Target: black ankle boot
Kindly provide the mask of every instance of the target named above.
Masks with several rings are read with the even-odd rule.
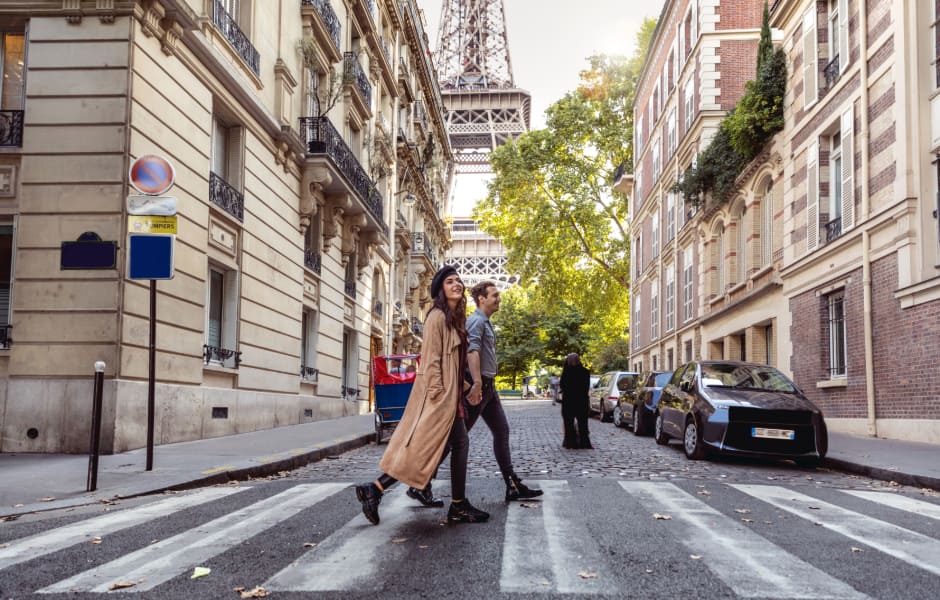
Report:
[[[442,499],[434,497],[430,483],[423,489],[418,489],[410,486],[406,493],[408,496],[418,501],[425,507],[443,507],[444,503]]]
[[[523,484],[520,478],[514,474],[504,477],[506,484],[506,501],[521,500],[534,498],[542,495],[544,491],[537,489],[532,489]]]
[[[380,521],[378,507],[382,497],[382,493],[374,483],[366,483],[355,486],[357,498],[360,502],[362,506],[362,512],[370,523],[377,525]]]
[[[450,523],[460,522],[471,523],[477,523],[487,521],[490,515],[486,512],[476,508],[465,498],[462,502],[451,502],[446,520]]]

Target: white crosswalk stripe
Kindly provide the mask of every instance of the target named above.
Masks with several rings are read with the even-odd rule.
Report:
[[[595,540],[585,535],[582,526],[565,516],[576,511],[561,509],[572,502],[570,490],[567,481],[535,481],[531,483],[545,491],[539,502],[512,503],[507,506],[500,584],[501,591],[509,593],[542,593],[549,592],[589,594],[616,594],[617,589]],[[533,552],[534,547],[543,551]]]
[[[666,526],[674,529],[675,538],[683,543],[693,555],[702,556],[703,563],[737,595],[746,598],[859,599],[867,596],[782,549],[735,520],[725,515],[671,483],[632,481],[619,484],[645,506],[656,506],[673,518]]]
[[[219,554],[249,538],[287,519],[347,487],[347,483],[326,483],[295,486],[285,491],[165,540],[158,542],[106,564],[79,574],[39,590],[40,593],[61,593],[70,591],[107,592],[111,584],[121,581],[139,582],[133,587],[122,591],[137,592],[149,590]]]
[[[0,570],[92,539],[97,536],[103,536],[133,527],[173,512],[214,501],[251,488],[247,487],[215,487],[171,497],[144,505],[95,517],[7,543],[0,550]]]
[[[398,537],[398,533],[402,527],[415,521],[416,502],[405,495],[403,488],[386,493],[380,506],[380,527],[372,526],[361,513],[338,529],[319,544],[261,585],[268,591],[336,591],[369,589],[380,584],[371,580],[380,566],[378,552],[382,552],[381,560],[401,564],[408,551],[406,545],[389,542]],[[429,518],[440,519],[440,512],[420,510]]]
[[[843,490],[843,492],[863,499],[908,512],[916,514],[937,520],[940,520],[940,505],[914,499],[896,493],[892,493],[857,490]]]
[[[819,524],[835,532],[922,569],[940,575],[940,542],[922,534],[867,516],[779,486],[733,484],[734,488],[754,497],[800,517]]]

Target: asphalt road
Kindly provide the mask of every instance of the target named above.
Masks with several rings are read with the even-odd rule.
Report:
[[[687,462],[678,444],[660,447],[627,431],[591,420],[595,450],[562,450],[558,409],[545,400],[508,402],[516,469],[526,480],[547,490],[541,501],[506,505],[485,425],[480,423],[471,436],[470,500],[493,515],[487,524],[445,525],[445,509],[422,509],[395,487],[382,499],[380,526],[368,525],[348,484],[374,478],[383,447],[370,446],[280,477],[30,516],[0,525],[0,599],[31,597],[97,598],[115,584],[133,584],[123,590],[143,598],[236,598],[260,586],[274,598],[482,598],[630,596],[653,598],[935,598],[940,587],[940,494],[790,464],[747,461]],[[444,468],[436,489],[446,500],[448,472]],[[192,580],[195,567],[210,568],[209,574]]]

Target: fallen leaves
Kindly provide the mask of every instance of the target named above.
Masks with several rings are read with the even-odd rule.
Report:
[[[204,567],[195,567],[193,573],[189,579],[195,579],[203,577],[209,575],[211,571],[211,569]]]
[[[400,537],[396,538],[393,538],[391,541],[392,543],[399,544],[405,543],[408,539],[409,538]]]
[[[709,496],[711,495],[711,492],[706,489],[705,489],[697,491],[698,495]]]
[[[111,591],[128,588],[136,586],[138,582],[133,582],[119,581],[110,585],[108,589]]]
[[[741,508],[737,508],[736,507],[735,512],[741,514],[747,514],[751,513],[751,509]]]
[[[689,557],[693,560],[700,560],[702,557],[702,555],[694,555],[694,554]]]
[[[854,547],[851,547],[851,552],[856,553],[860,553],[865,551],[861,548],[857,547],[852,546]]]
[[[583,579],[596,579],[599,575],[595,572],[594,572],[583,571],[578,573],[578,576],[582,578]]]
[[[41,502],[51,502],[56,500],[56,497],[53,497],[49,496],[51,497],[47,497],[39,498],[38,501]]]
[[[311,542],[306,542],[308,543],[304,543],[303,546],[305,548],[312,548],[317,546],[319,544]]]
[[[97,545],[102,543],[102,538],[99,536],[94,536],[90,541],[91,544],[93,544]]]
[[[0,517],[0,522],[10,522],[19,519],[19,515],[10,515],[8,516]]]
[[[520,507],[529,509],[534,508],[540,508],[540,504],[538,503],[520,503],[519,505]]]
[[[268,597],[268,592],[262,586],[257,586],[250,590],[245,590],[245,587],[236,587],[233,591],[240,594],[241,599],[259,598]]]
[[[745,523],[753,523],[754,521],[753,519],[745,518],[741,518],[740,520]]]
[[[669,515],[667,515],[658,513],[654,513],[653,515],[654,519],[659,520],[670,520],[673,518]]]

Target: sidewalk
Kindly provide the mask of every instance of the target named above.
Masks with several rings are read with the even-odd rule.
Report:
[[[119,454],[100,456],[96,492],[85,493],[88,471],[88,455],[54,454],[0,454],[0,517],[74,506],[174,489],[221,483],[234,479],[264,476],[291,469],[368,444],[375,439],[374,415],[361,415],[202,440],[155,446],[153,453],[153,471],[146,471],[146,447]]]
[[[85,493],[88,464],[88,455],[34,454],[0,454],[0,517],[74,506],[174,489],[222,483],[230,480],[264,476],[291,469],[368,444],[374,439],[373,415],[369,414],[197,441],[154,446],[154,470],[146,472],[146,449],[100,457],[97,492]],[[912,486],[940,489],[940,446],[897,440],[889,440],[830,433],[829,453],[823,466],[838,470]]]

